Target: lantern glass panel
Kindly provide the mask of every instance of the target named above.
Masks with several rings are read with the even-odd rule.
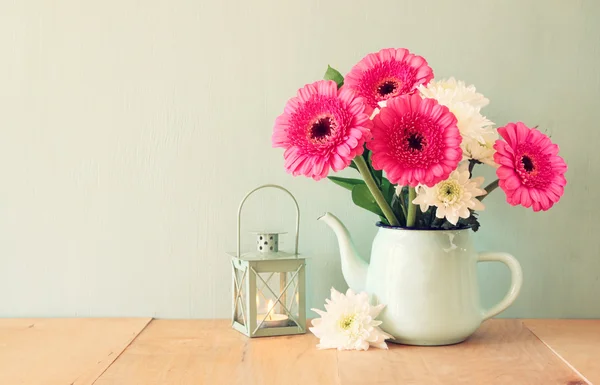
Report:
[[[282,326],[296,326],[300,316],[299,307],[299,275],[295,272],[262,272],[257,274],[256,285],[257,321],[257,325],[262,323],[261,327]],[[273,319],[282,318],[282,316],[288,319],[286,325],[273,322]]]
[[[247,281],[248,280],[247,273],[247,268],[244,266],[240,266],[240,268],[234,268],[233,270],[235,275],[234,280],[234,315],[233,313],[234,320],[240,324],[245,326],[247,323],[246,319],[248,306],[246,303],[247,293],[248,288]]]

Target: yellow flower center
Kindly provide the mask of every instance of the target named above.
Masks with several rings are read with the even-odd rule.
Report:
[[[441,88],[445,90],[452,89],[456,88],[456,85],[450,83],[450,82],[445,81],[441,81],[437,83]]]
[[[463,195],[463,187],[455,180],[447,180],[442,182],[441,182],[438,188],[438,200],[442,202],[447,206],[455,203],[461,199]]]
[[[339,327],[344,330],[346,330],[350,329],[355,321],[355,315],[344,315],[339,321]]]

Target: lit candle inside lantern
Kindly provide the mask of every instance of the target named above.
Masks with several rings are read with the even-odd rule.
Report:
[[[275,327],[283,327],[287,326],[288,322],[288,316],[282,314],[274,313],[273,310],[274,305],[272,300],[268,300],[268,311],[267,315],[263,314],[258,316],[258,323],[264,319],[264,321],[261,326],[261,328],[264,327],[268,328]]]

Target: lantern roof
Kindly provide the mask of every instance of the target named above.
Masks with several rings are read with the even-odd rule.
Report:
[[[253,251],[249,252],[243,253],[239,256],[234,252],[226,252],[229,256],[243,260],[249,261],[266,260],[278,260],[301,259],[298,254],[291,253],[282,251],[270,252],[266,252]]]

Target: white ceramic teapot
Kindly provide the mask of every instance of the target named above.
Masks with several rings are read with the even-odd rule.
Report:
[[[384,303],[386,307],[380,316],[383,330],[395,337],[394,342],[413,345],[445,345],[461,342],[474,333],[483,321],[497,315],[511,305],[518,295],[522,285],[522,271],[517,259],[506,253],[476,253],[470,238],[471,230],[424,230],[399,228],[380,225],[373,243],[370,265],[358,255],[346,227],[333,214],[327,213],[320,218],[336,232],[340,250],[343,275],[350,288],[356,291],[365,291],[370,294],[374,303]],[[475,264],[489,261],[504,262],[511,270],[512,282],[508,293],[502,301],[489,310],[481,310]]]

